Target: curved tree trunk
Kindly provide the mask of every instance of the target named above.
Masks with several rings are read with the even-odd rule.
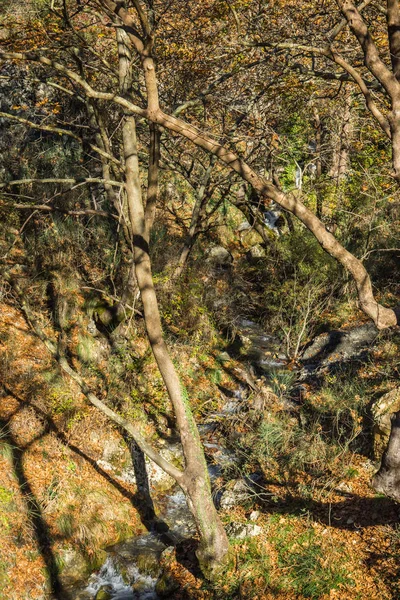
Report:
[[[382,329],[394,326],[398,323],[394,310],[382,306],[375,300],[369,275],[361,261],[343,247],[340,243],[325,227],[318,217],[293,195],[285,194],[270,182],[265,180],[235,154],[195,127],[177,118],[159,111],[149,113],[149,119],[170,130],[181,135],[200,147],[216,156],[222,162],[235,171],[254,188],[261,197],[269,198],[297,217],[314,235],[324,250],[334,258],[351,273],[356,285],[361,309],[373,320],[378,329]]]
[[[228,549],[228,540],[212,500],[208,471],[197,427],[193,417],[188,399],[183,389],[163,338],[159,309],[152,278],[145,213],[142,200],[137,147],[135,121],[133,116],[127,116],[123,128],[123,136],[128,204],[133,234],[135,270],[142,301],[146,328],[151,347],[174,409],[185,460],[185,471],[177,481],[187,496],[201,539],[198,557],[204,571],[210,574],[223,561]]]

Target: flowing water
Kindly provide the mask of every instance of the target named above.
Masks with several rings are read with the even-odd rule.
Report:
[[[159,565],[162,552],[169,546],[173,546],[194,534],[195,528],[192,516],[188,508],[183,492],[177,487],[164,500],[163,506],[159,508],[159,519],[167,525],[165,533],[150,532],[107,549],[107,559],[99,571],[91,575],[86,587],[73,597],[79,600],[157,600],[156,585],[161,569]],[[242,337],[247,340],[247,349],[245,360],[259,370],[266,373],[272,369],[285,367],[286,361],[284,355],[279,354],[279,341],[275,338],[265,334],[259,325],[252,321],[242,320],[239,325]],[[235,456],[225,448],[209,439],[220,420],[240,412],[245,398],[244,388],[239,388],[226,402],[220,412],[209,414],[206,421],[198,427],[205,447],[213,450],[214,464],[209,466],[210,477],[212,481],[221,475],[224,466],[231,464],[236,460]]]

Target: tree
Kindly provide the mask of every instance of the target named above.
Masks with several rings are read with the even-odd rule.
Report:
[[[326,228],[323,223],[301,200],[299,195],[285,193],[270,179],[246,161],[243,155],[237,152],[232,139],[225,139],[218,126],[216,110],[204,124],[192,113],[186,121],[176,114],[205,103],[219,85],[232,80],[238,71],[249,74],[254,63],[258,65],[264,62],[261,58],[235,67],[216,81],[209,83],[207,71],[196,62],[199,73],[196,94],[184,102],[179,98],[173,77],[173,62],[167,54],[171,24],[163,25],[168,12],[180,40],[184,40],[179,2],[172,2],[166,10],[163,3],[135,1],[124,3],[107,0],[94,0],[86,3],[64,2],[59,7],[51,1],[49,13],[58,26],[53,47],[55,57],[39,46],[30,52],[5,49],[0,55],[3,60],[20,61],[33,65],[33,77],[36,69],[63,93],[76,96],[96,124],[95,140],[90,140],[91,147],[102,159],[102,182],[124,228],[126,243],[132,242],[136,278],[141,295],[149,341],[175,411],[185,459],[185,468],[183,472],[164,461],[133,427],[93,396],[83,381],[78,381],[89,399],[131,434],[145,453],[175,478],[187,495],[202,541],[199,557],[207,570],[223,561],[228,546],[226,537],[212,501],[206,464],[190,406],[163,339],[158,307],[151,274],[149,242],[157,195],[157,180],[160,131],[183,138],[196,146],[221,164],[250,185],[259,198],[261,208],[273,201],[297,217],[315,237],[324,249],[351,273],[356,285],[361,309],[382,329],[393,326],[397,323],[395,312],[379,304],[374,297],[371,280],[362,262],[347,250]],[[397,94],[397,87],[381,64],[377,70],[374,50],[354,9],[345,4],[343,10],[366,53],[366,59],[374,75],[379,74],[386,90]],[[394,142],[397,135],[396,109],[390,119],[385,119],[372,100],[368,86],[346,63],[345,71],[360,85],[370,110],[386,133],[390,130]],[[150,123],[149,132],[142,133],[142,139],[148,139],[148,178],[146,207],[143,206],[139,162],[140,148],[135,130],[143,129],[144,123]],[[118,159],[113,155],[106,123],[114,119],[122,120],[121,155]],[[201,31],[199,46],[211,63],[209,49],[213,49],[213,25]],[[192,1],[185,9],[197,9],[201,19],[211,22],[206,12],[220,11],[219,2],[211,2],[202,8]],[[126,200],[120,207],[113,196],[114,186],[123,186]],[[164,105],[178,99],[179,111],[164,111],[160,105],[160,91]],[[65,370],[74,376],[65,357],[48,345]],[[160,64],[165,67],[160,83],[157,78],[155,57],[160,47]],[[338,64],[344,64],[334,51],[324,49],[322,55]],[[262,40],[246,44],[249,49],[264,48],[269,45]],[[235,22],[239,32],[235,43],[240,43],[240,20],[234,10]],[[25,184],[21,180],[6,183],[8,189]],[[282,49],[293,49],[293,43],[280,43]],[[216,135],[209,132],[217,122]],[[168,86],[168,78],[172,78],[173,85]],[[16,118],[13,113],[2,117]],[[131,271],[129,286],[133,288]]]

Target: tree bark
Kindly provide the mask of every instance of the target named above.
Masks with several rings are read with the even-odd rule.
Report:
[[[391,426],[391,432],[387,448],[383,455],[381,465],[379,470],[373,479],[372,484],[376,491],[385,494],[400,503],[400,411],[392,415]]]
[[[189,403],[169,354],[163,337],[159,310],[152,277],[145,214],[142,200],[138,158],[135,121],[133,116],[126,116],[123,128],[123,137],[128,205],[134,240],[134,256],[136,277],[141,295],[147,333],[154,356],[168,392],[175,414],[185,460],[185,472],[178,482],[187,496],[199,533],[201,541],[198,556],[204,570],[210,574],[220,565],[228,550],[228,540],[213,503],[207,467],[197,427],[193,417]]]

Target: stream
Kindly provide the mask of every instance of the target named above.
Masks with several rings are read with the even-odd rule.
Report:
[[[156,585],[161,573],[160,561],[162,553],[168,548],[193,535],[195,531],[195,526],[183,493],[177,485],[165,499],[162,508],[158,507],[158,518],[169,527],[167,535],[152,531],[127,541],[119,543],[106,549],[107,557],[99,571],[92,574],[83,586],[71,592],[73,600],[158,600]],[[251,365],[256,371],[266,374],[272,370],[284,368],[286,364],[286,358],[279,350],[279,340],[265,333],[257,323],[243,318],[238,324],[239,336],[239,345],[246,349],[241,351],[241,361]],[[205,448],[213,451],[213,464],[209,464],[209,472],[212,483],[221,473],[224,466],[235,460],[235,456],[212,439],[212,433],[221,419],[240,412],[243,408],[244,388],[240,387],[226,401],[219,412],[209,414],[205,422],[199,424],[199,431]]]

